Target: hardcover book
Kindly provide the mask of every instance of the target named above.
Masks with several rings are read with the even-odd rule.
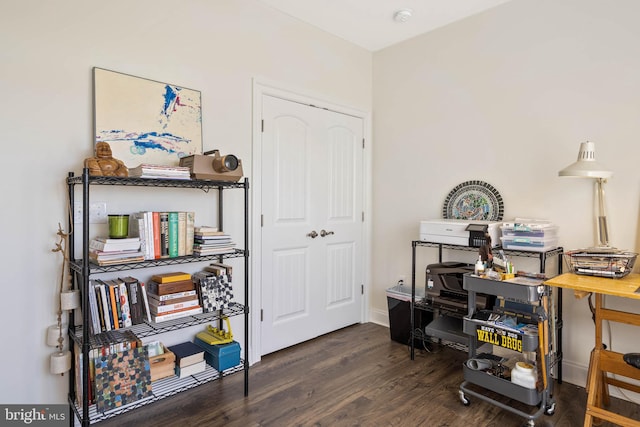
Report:
[[[156,274],[152,276],[151,280],[157,283],[165,283],[181,281],[187,280],[191,278],[191,276],[189,273],[181,272],[168,272],[170,273]]]
[[[185,280],[176,282],[162,283],[158,283],[152,280],[147,283],[147,288],[149,293],[155,294],[160,296],[169,294],[179,292],[189,291],[194,289],[194,284],[190,278],[189,280]]]
[[[149,361],[146,347],[142,346],[112,354],[95,358],[95,401],[97,411],[102,412],[117,408],[135,401],[152,396],[151,378]]]
[[[194,364],[180,367],[181,366],[176,365],[175,370],[176,375],[181,379],[201,372],[204,372],[206,368],[206,360],[201,361]]]
[[[201,347],[190,341],[189,341],[167,347],[168,349],[175,354],[176,360],[176,366],[183,367],[197,363],[204,360],[204,349]]]
[[[158,323],[166,321],[173,320],[192,315],[200,314],[204,311],[200,305],[196,307],[176,310],[172,312],[155,316],[151,316],[152,321]]]

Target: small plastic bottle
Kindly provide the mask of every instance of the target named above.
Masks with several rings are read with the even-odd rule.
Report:
[[[481,275],[484,273],[485,267],[480,255],[479,254],[478,259],[475,265],[474,271],[475,275]]]

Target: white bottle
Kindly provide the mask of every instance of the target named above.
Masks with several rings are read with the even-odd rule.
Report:
[[[475,275],[481,275],[484,273],[485,267],[480,255],[479,254],[478,259],[475,265],[474,271]]]
[[[537,379],[537,372],[535,368],[532,364],[525,362],[520,361],[516,363],[514,367],[511,371],[511,382],[518,385],[531,389],[535,388]]]

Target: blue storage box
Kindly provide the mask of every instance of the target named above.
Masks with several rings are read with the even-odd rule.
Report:
[[[197,338],[193,341],[205,350],[205,359],[208,364],[220,372],[236,366],[240,364],[240,346],[238,342],[232,341],[231,343],[218,345],[210,345]]]

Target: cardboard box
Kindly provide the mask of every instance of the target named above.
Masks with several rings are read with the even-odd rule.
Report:
[[[149,357],[149,362],[151,374],[151,382],[155,381],[159,379],[175,375],[175,355],[165,347],[163,346],[165,353],[155,356]]]

